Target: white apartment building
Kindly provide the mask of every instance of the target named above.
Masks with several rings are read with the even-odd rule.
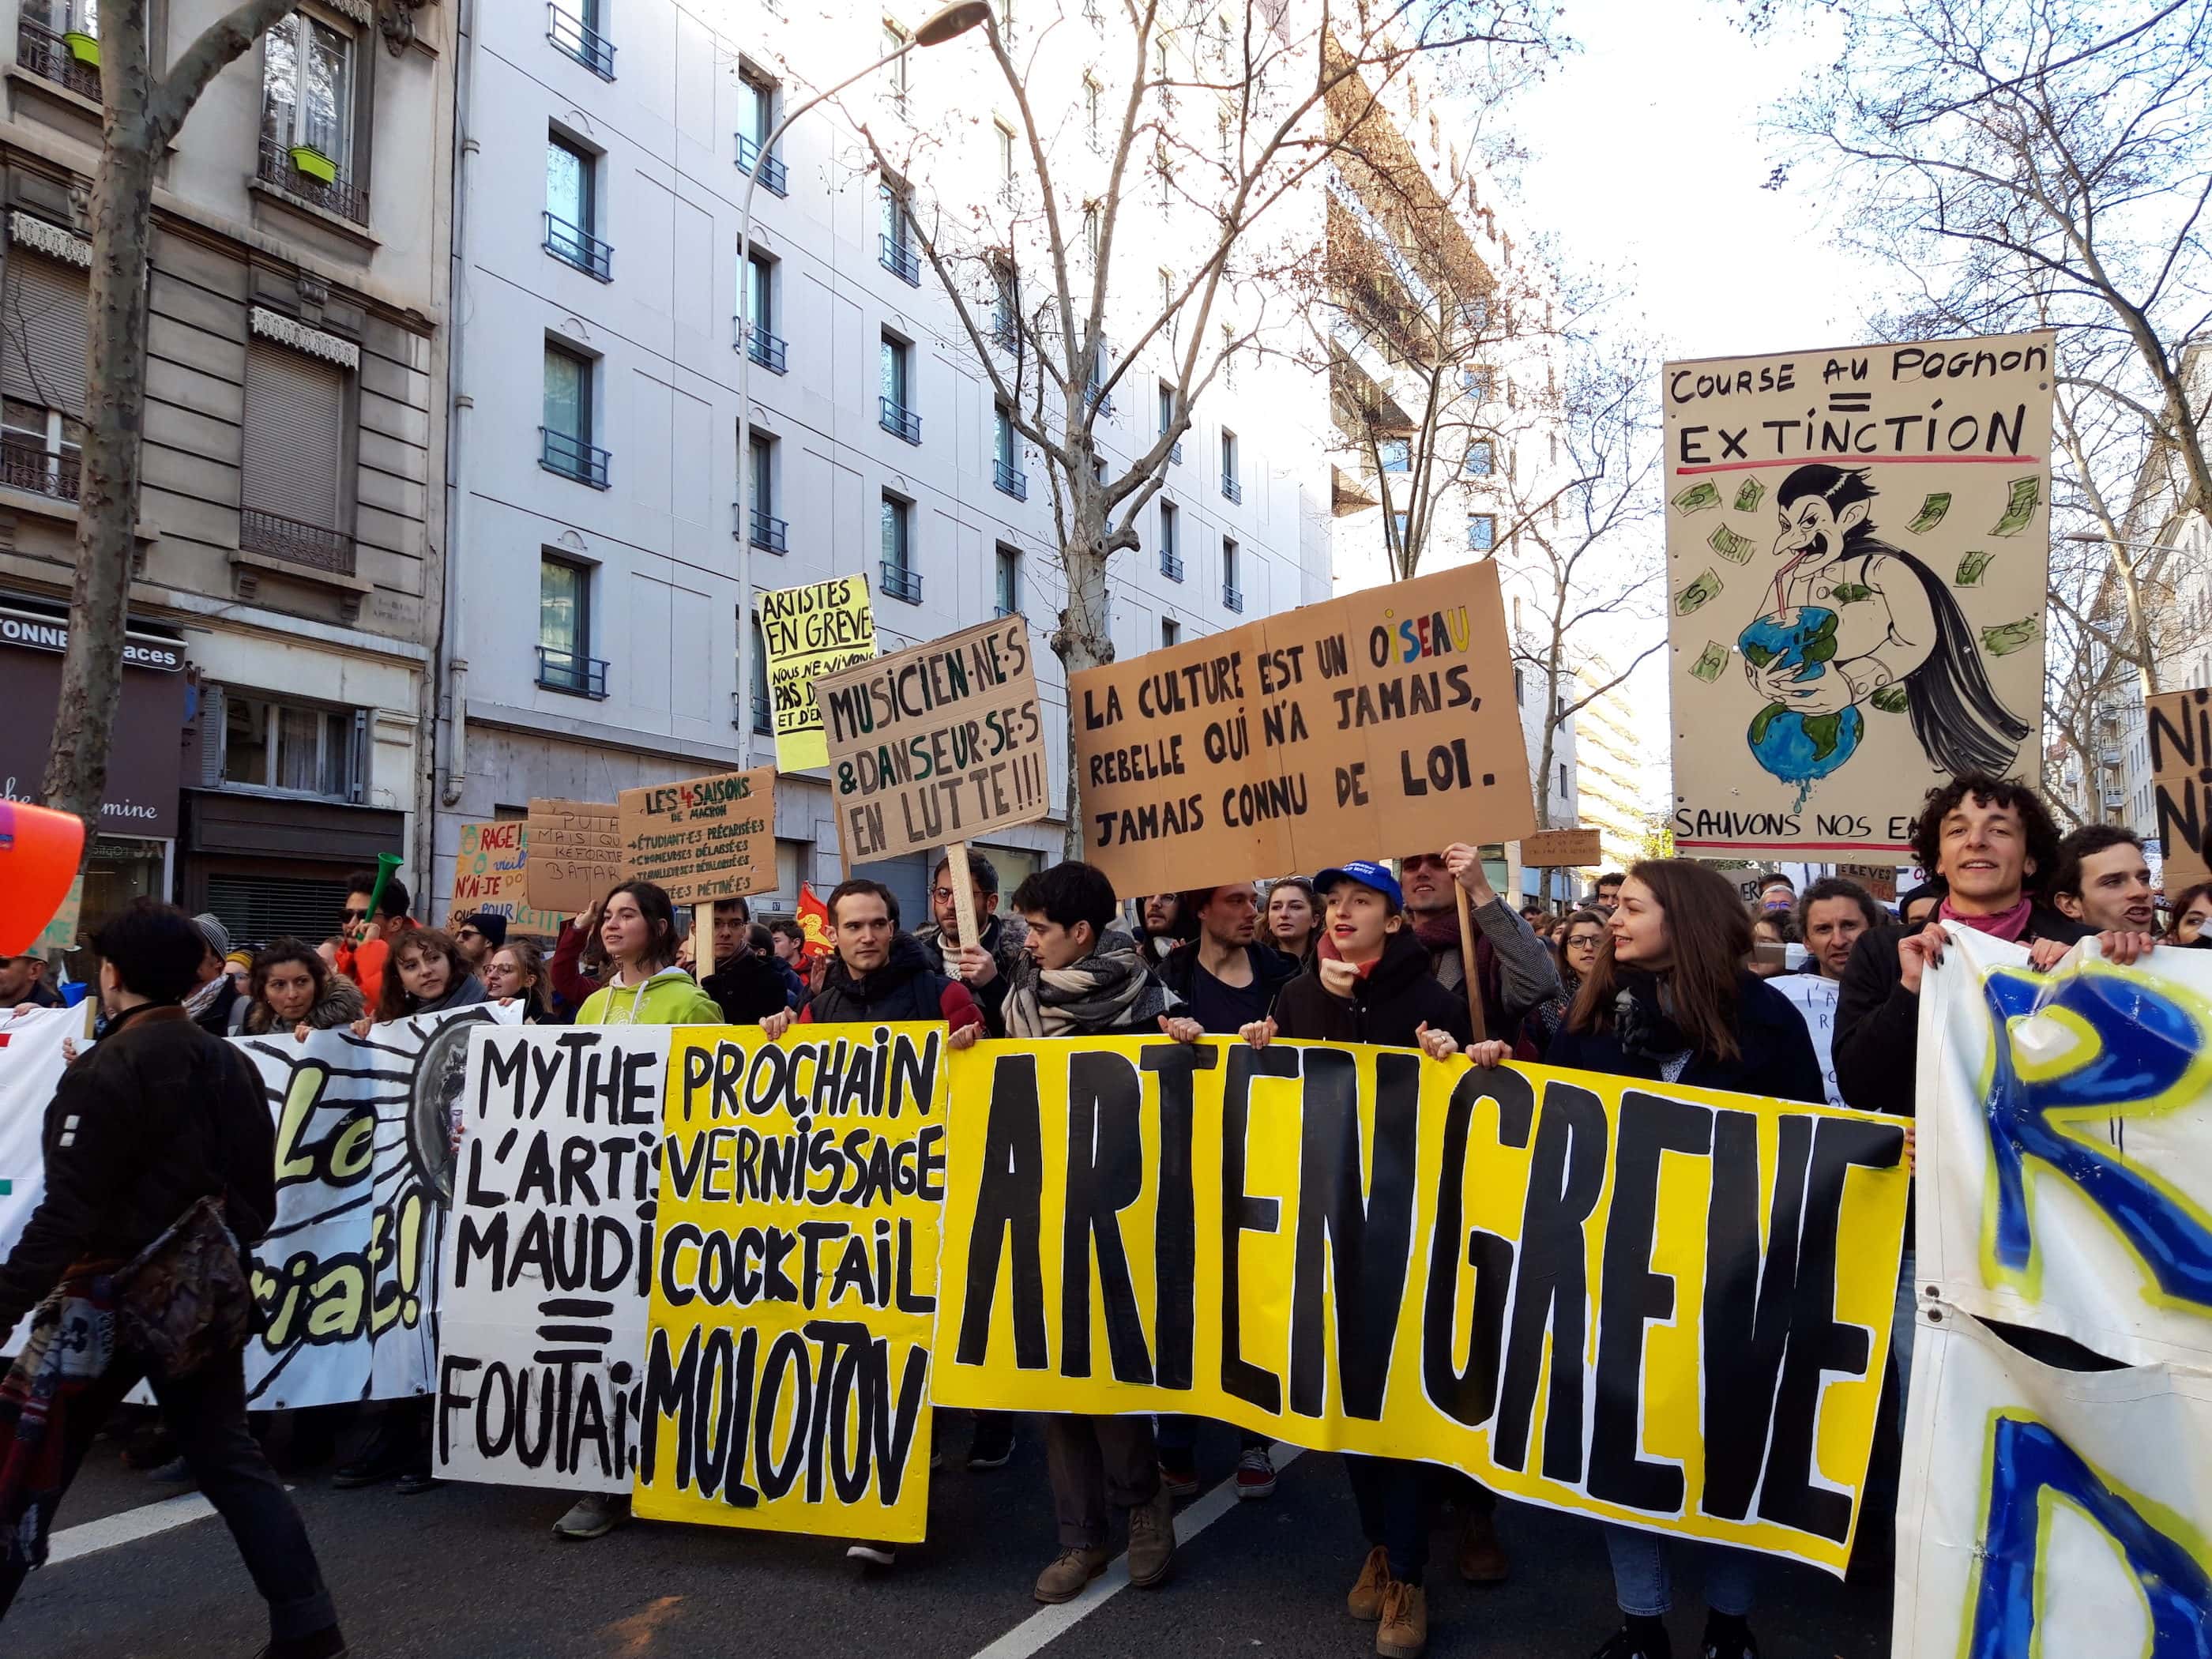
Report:
[[[1643,855],[1644,836],[1650,813],[1664,799],[1665,750],[1654,750],[1648,734],[1640,739],[1632,704],[1633,678],[1597,695],[1577,715],[1577,781],[1581,824],[1600,830],[1604,868],[1621,870]],[[1578,678],[1578,697],[1611,676],[1611,671],[1601,663],[1586,666]]]
[[[982,37],[957,39],[801,117],[764,157],[761,147],[785,112],[872,61],[921,19],[897,8],[556,0],[552,5],[478,5],[461,50],[451,523],[455,556],[436,805],[442,895],[462,822],[519,814],[534,795],[611,801],[623,787],[774,762],[750,596],[837,574],[866,576],[882,650],[927,640],[1009,610],[1030,617],[1054,750],[1054,814],[1064,814],[1065,685],[1047,642],[1061,601],[1048,480],[1006,428],[955,316],[913,245],[913,209],[951,213],[996,199],[1006,179]],[[1113,646],[1124,657],[1328,596],[1328,543],[1320,453],[1297,399],[1263,363],[1202,397],[1165,492],[1144,511],[1141,546],[1110,568]],[[823,890],[839,878],[838,839],[820,774],[778,779],[779,890],[762,908],[788,910],[802,879]],[[1109,459],[1143,451],[1156,433],[1155,376],[1137,365],[1123,380],[1105,429]],[[932,138],[891,193],[848,118],[862,107]],[[1031,84],[1073,88],[1111,35],[1070,11]],[[1060,853],[1057,818],[984,838],[1007,884]],[[1127,208],[1127,287],[1150,299],[1161,245]],[[925,916],[923,859],[866,866],[900,894],[908,926]],[[748,270],[736,268],[740,197],[757,168]],[[750,445],[738,454],[740,352],[749,339]],[[739,465],[748,468],[752,513],[736,518]]]

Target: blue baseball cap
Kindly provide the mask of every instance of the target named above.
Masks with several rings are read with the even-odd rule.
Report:
[[[1320,872],[1314,878],[1315,891],[1325,898],[1334,885],[1347,880],[1369,887],[1384,895],[1395,907],[1403,908],[1403,893],[1398,879],[1386,866],[1369,860],[1355,860]]]

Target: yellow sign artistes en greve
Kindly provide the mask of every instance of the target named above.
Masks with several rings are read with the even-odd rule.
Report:
[[[1908,1184],[1901,1120],[1540,1067],[1479,1068],[1373,1047],[1089,1040],[987,1043],[955,1055],[933,1399],[978,1408],[1091,1413],[1176,1412],[1226,1420],[1304,1447],[1435,1461],[1533,1503],[1798,1559],[1840,1575],[1848,1559],[1888,1341]]]

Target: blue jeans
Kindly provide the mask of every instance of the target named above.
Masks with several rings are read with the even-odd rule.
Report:
[[[1899,1373],[1899,1423],[1903,1423],[1903,1403],[1908,1393],[1917,1326],[1917,1251],[1909,1245],[1902,1254],[1893,1325],[1892,1350]]]
[[[1626,1615],[1657,1617],[1670,1610],[1673,1598],[1671,1579],[1665,1552],[1670,1541],[1656,1534],[1609,1523],[1601,1524],[1613,1567],[1618,1604]],[[1747,1618],[1753,1604],[1759,1558],[1750,1551],[1686,1540],[1673,1540],[1703,1555],[1705,1564],[1705,1601],[1711,1612]]]
[[[1422,1583],[1428,1548],[1426,1498],[1429,1466],[1419,1462],[1346,1453],[1341,1456],[1355,1498],[1367,1543],[1386,1548],[1391,1577],[1416,1586]]]

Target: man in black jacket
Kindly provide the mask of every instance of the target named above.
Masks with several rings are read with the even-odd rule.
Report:
[[[143,899],[101,927],[93,939],[109,1024],[100,1042],[65,1072],[44,1120],[45,1194],[0,1271],[0,1334],[10,1330],[79,1263],[122,1266],[163,1233],[201,1196],[221,1194],[231,1230],[246,1247],[265,1233],[276,1212],[274,1122],[258,1077],[238,1050],[201,1030],[178,1006],[194,986],[208,942],[183,912]],[[224,1519],[271,1614],[270,1659],[329,1659],[346,1648],[301,1519],[246,1427],[242,1353],[233,1353],[179,1380],[149,1377],[154,1395],[201,1491]],[[144,1359],[119,1343],[104,1373],[70,1401],[61,1421],[64,1490],[107,1413],[149,1370]],[[20,1537],[0,1564],[0,1617],[3,1617],[30,1565]],[[15,1536],[17,1515],[0,1516],[0,1529]]]
[[[1000,915],[1000,878],[995,865],[987,855],[971,850],[968,855],[971,901],[979,938],[972,957],[960,947],[957,927],[958,906],[949,859],[940,859],[934,871],[930,893],[932,920],[915,931],[915,939],[941,958],[945,972],[965,983],[984,1016],[990,1035],[1004,1036],[1004,1006],[1008,991],[1024,971],[1025,926],[1020,916]]]
[[[701,988],[716,1003],[725,1020],[732,1024],[756,1024],[789,1006],[787,978],[772,960],[763,960],[753,948],[749,909],[744,898],[723,898],[714,902],[711,928],[712,968],[700,981]]]

